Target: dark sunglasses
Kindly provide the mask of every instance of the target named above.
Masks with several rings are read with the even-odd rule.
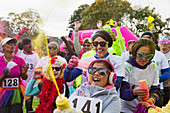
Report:
[[[151,60],[153,58],[154,54],[143,55],[142,53],[138,52],[137,51],[137,56],[139,59],[146,58],[147,60]]]
[[[16,42],[12,42],[8,41],[7,43],[8,45],[12,45],[12,43],[15,47],[16,46]]]
[[[25,45],[25,47],[31,48],[33,46],[29,45]]]
[[[100,43],[96,42],[93,42],[93,46],[96,47],[97,47],[99,43],[101,47],[105,47],[107,43],[108,45],[108,42],[98,42]]]
[[[57,50],[56,49],[58,48],[56,47],[49,47],[49,49]]]
[[[90,47],[90,45],[89,45],[83,45],[83,47],[87,47],[85,46]]]
[[[91,74],[96,74],[94,73],[98,71],[99,74],[103,76],[108,75],[106,74],[110,73],[109,69],[104,68],[100,68],[90,67],[88,69],[88,73]]]
[[[52,67],[53,71],[55,68],[55,71],[60,71],[61,67]]]

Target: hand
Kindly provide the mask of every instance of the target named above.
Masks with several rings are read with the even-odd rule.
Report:
[[[79,28],[81,24],[79,21],[75,21],[77,22],[74,22],[75,28],[75,30],[79,30]]]
[[[146,109],[150,106],[152,106],[147,102],[141,102],[139,103],[143,105],[142,106]]]
[[[117,22],[115,21],[113,22],[115,26],[113,27],[117,27]]]
[[[102,27],[102,21],[98,20],[97,25],[97,26],[100,30]]]
[[[42,71],[39,69],[38,69],[34,71],[33,79],[39,79],[42,75]]]
[[[28,67],[29,69],[28,65],[23,65],[23,67],[21,69],[21,74],[23,74],[27,73]]]
[[[136,95],[140,96],[144,98],[147,98],[147,89],[143,89],[138,87],[134,89],[133,88],[133,93],[136,97]]]
[[[22,35],[30,30],[26,27],[23,27],[21,31],[20,29],[19,33]]]
[[[69,61],[68,66],[69,68],[73,68],[78,66],[79,59],[77,58],[79,57],[74,56],[73,55]]]
[[[4,28],[5,24],[6,23],[2,21],[0,25],[0,33],[3,33],[5,29],[9,28],[7,27]]]
[[[7,66],[3,71],[4,76],[7,77],[8,77],[10,73],[10,70]]]
[[[70,82],[66,82],[67,85],[69,86],[73,86],[74,80]]]

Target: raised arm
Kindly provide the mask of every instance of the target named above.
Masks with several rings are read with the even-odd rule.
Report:
[[[75,25],[74,40],[73,41],[74,45],[76,54],[77,52],[78,58],[80,54],[80,53],[82,50],[81,46],[79,42],[79,36],[78,31],[81,24],[78,20],[77,22],[74,23]]]

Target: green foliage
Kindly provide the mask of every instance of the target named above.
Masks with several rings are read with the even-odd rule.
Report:
[[[125,0],[106,0],[103,2],[99,2],[98,4],[94,2],[91,6],[87,7],[85,10],[78,14],[82,16],[82,19],[78,20],[82,22],[80,29],[81,30],[94,29],[98,28],[96,24],[98,20],[101,20],[103,22],[103,26],[108,20],[112,19],[117,22],[119,26],[127,26],[138,38],[140,33],[145,31],[149,31],[147,24],[147,18],[150,16],[154,17],[155,19],[154,23],[156,32],[162,33],[164,31],[168,31],[170,28],[169,29],[169,24],[170,18],[167,18],[165,22],[163,21],[162,20],[160,15],[155,12],[155,8],[151,9],[150,10],[149,6],[143,8],[137,7],[131,7],[131,3]],[[73,29],[74,24],[71,20],[69,23],[72,27]],[[75,16],[79,17],[78,16],[77,13]],[[74,15],[71,16],[74,17]]]
[[[69,28],[73,28],[74,30],[74,22],[79,21],[83,20],[82,19],[82,15],[80,14],[90,5],[84,4],[86,5],[80,5],[77,10],[74,11],[73,15],[71,15],[71,18],[69,20]]]
[[[36,11],[32,9],[28,9],[28,10],[22,13],[17,14],[13,12],[9,13],[7,18],[4,19],[5,18],[1,17],[1,21],[3,19],[6,23],[6,24],[8,27],[9,28],[5,31],[9,34],[8,35],[12,37],[16,35],[14,34],[16,34],[24,27],[26,27],[30,29],[29,32],[21,36],[23,37],[20,38],[24,38],[27,37],[32,38],[37,36],[39,31],[40,23],[42,23],[42,19],[37,11]]]

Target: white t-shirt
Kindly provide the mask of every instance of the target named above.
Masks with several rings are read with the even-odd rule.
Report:
[[[28,76],[27,80],[24,80],[28,83],[30,81],[34,73],[35,67],[36,66],[39,59],[39,57],[37,53],[29,54],[29,55],[24,53],[24,51],[19,49],[18,50],[16,54],[16,56],[18,56],[24,59],[26,63],[29,67],[27,72]]]
[[[135,88],[138,87],[139,87],[139,80],[146,80],[149,87],[148,87],[150,91],[150,88],[153,84],[153,86],[157,86],[159,83],[159,73],[156,66],[154,62],[153,62],[149,65],[148,65],[146,69],[140,69],[131,65],[130,63],[126,62],[125,63],[125,78],[122,80],[128,82],[130,85],[131,90],[133,85],[134,86],[135,84]],[[138,96],[138,98],[131,101],[128,101],[121,99],[121,112],[129,113],[133,113],[133,112],[139,103],[141,98],[141,97]]]
[[[36,66],[36,70],[38,68],[42,68],[42,72],[44,73],[49,65],[49,60],[48,56],[44,56],[46,57],[42,57],[41,60],[40,58]]]
[[[109,54],[105,59],[107,60],[112,64],[117,75],[117,76],[124,77],[125,70],[122,58],[120,57],[122,56],[113,55],[109,53]],[[96,58],[94,56],[94,55],[90,57],[86,57],[81,60],[87,59],[92,60],[96,60]]]
[[[127,52],[122,53],[121,57],[122,57],[123,62],[126,62],[131,56],[129,53],[129,51],[125,51]]]
[[[155,54],[153,59],[151,60],[154,61],[158,68],[159,72],[160,76],[161,74],[161,69],[165,69],[169,67],[168,61],[166,57],[162,52],[155,50]]]

